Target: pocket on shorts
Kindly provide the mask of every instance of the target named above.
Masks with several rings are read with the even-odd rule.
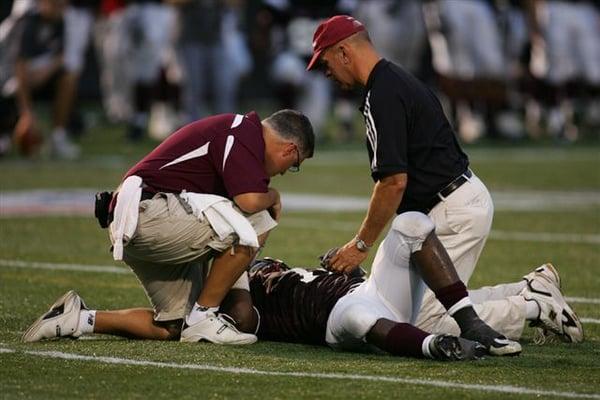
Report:
[[[471,207],[446,208],[446,219],[449,229],[457,234],[460,233],[469,232],[475,236],[482,237],[488,235],[491,227],[491,215],[488,207],[475,206]]]

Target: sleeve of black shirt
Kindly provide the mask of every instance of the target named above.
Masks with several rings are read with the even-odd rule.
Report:
[[[399,94],[389,87],[382,87],[375,85],[371,91],[367,103],[366,123],[372,127],[367,126],[368,138],[374,154],[371,165],[372,178],[377,181],[393,174],[406,172],[408,163],[407,150],[407,109]]]
[[[18,54],[18,58],[27,60],[33,58],[35,55],[34,43],[36,42],[36,22],[34,16],[26,16],[22,22],[23,24],[23,30],[19,41]]]

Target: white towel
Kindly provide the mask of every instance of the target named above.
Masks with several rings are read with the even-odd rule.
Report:
[[[206,218],[217,235],[222,240],[234,232],[239,236],[239,245],[249,246],[255,248],[259,248],[258,238],[256,232],[250,223],[243,215],[233,208],[233,203],[229,200],[220,196],[209,194],[191,193],[184,191],[179,195],[191,208],[194,215],[201,220]]]
[[[135,232],[137,225],[139,213],[139,203],[141,198],[142,188],[142,179],[138,176],[133,175],[124,180],[118,193],[114,213],[113,221],[110,227],[113,239],[113,256],[114,260],[123,260],[123,242],[125,238],[130,239]]]

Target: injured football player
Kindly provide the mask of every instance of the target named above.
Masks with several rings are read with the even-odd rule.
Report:
[[[520,282],[484,288],[467,293],[465,286],[458,278],[445,250],[435,235],[432,221],[423,213],[409,212],[396,217],[388,234],[379,247],[368,277],[358,269],[351,275],[326,270],[335,249],[327,253],[318,269],[289,268],[284,262],[267,258],[253,262],[245,281],[235,285],[222,305],[222,311],[230,315],[232,327],[245,332],[255,332],[260,339],[326,345],[335,349],[357,351],[378,349],[394,355],[431,358],[441,360],[465,360],[478,359],[485,355],[518,355],[521,351],[521,345],[513,339],[519,338],[527,320],[540,331],[538,338],[557,337],[567,342],[579,342],[584,339],[580,321],[561,295],[559,274],[551,264],[545,264],[528,274]],[[76,292],[70,291],[57,301],[36,323],[46,326],[44,338],[61,337],[77,337],[84,333],[110,334],[138,338],[145,338],[125,329],[127,319],[133,314],[152,317],[152,309],[133,309],[110,311],[89,310]],[[447,331],[428,331],[415,326],[425,285],[430,287],[447,310],[448,316],[453,322],[442,325]],[[503,318],[521,320],[521,327],[506,333],[495,330],[484,322],[488,316],[479,317],[477,310],[487,301],[501,301],[508,299],[523,306],[520,315],[495,316],[496,320]],[[163,339],[178,339],[182,321],[173,321]],[[93,327],[80,329],[89,320],[93,320]]]

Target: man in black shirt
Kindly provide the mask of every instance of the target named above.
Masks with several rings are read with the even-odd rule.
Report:
[[[488,190],[469,168],[469,160],[460,147],[438,100],[433,92],[400,67],[382,58],[373,46],[363,25],[352,17],[340,15],[331,18],[320,25],[313,38],[313,56],[307,69],[319,68],[345,90],[357,86],[365,88],[365,97],[361,108],[366,124],[367,148],[370,160],[371,174],[375,184],[367,214],[356,236],[343,246],[330,265],[336,271],[350,271],[366,259],[368,252],[394,214],[417,211],[428,215],[435,225],[435,232],[447,251],[461,280],[467,283],[473,272],[490,230],[493,214],[493,204]],[[447,312],[429,289],[425,295],[417,326],[430,331],[437,331],[437,323]],[[486,321],[497,328],[496,321]]]

